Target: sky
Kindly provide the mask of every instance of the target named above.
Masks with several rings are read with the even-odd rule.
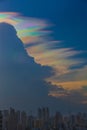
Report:
[[[35,110],[37,107],[48,106],[54,111],[58,109],[63,112],[68,111],[69,109],[73,112],[78,111],[85,111],[87,108],[87,35],[87,1],[85,0],[43,0],[28,0],[16,0],[18,1],[10,0],[1,0],[0,3],[0,47],[1,52],[0,53],[1,67],[1,72],[0,76],[1,82],[0,86],[1,98],[0,97],[1,108],[6,108],[12,106],[20,109],[31,110],[29,109]],[[66,106],[66,110],[63,109],[64,106]]]

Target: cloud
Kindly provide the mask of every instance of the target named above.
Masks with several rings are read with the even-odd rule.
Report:
[[[43,29],[45,28],[49,25],[46,23],[47,22],[36,18],[30,18],[22,16],[20,13],[10,12],[3,12],[1,13],[0,14],[0,22],[5,22],[10,24],[14,26],[17,31],[17,34],[19,38],[23,41],[23,43],[27,44],[28,43],[37,43],[35,42],[40,40],[38,39],[42,36],[46,35],[46,33],[49,33]]]
[[[64,99],[69,100],[70,98],[70,102],[76,102],[78,104],[85,104],[86,106],[87,98],[87,86],[86,88],[87,84],[87,72],[86,74],[87,70],[87,66],[85,66],[79,69],[73,70],[72,71],[65,74],[58,76],[60,75],[57,75],[51,78],[49,81],[51,80],[53,85],[57,84],[56,85],[57,88],[58,85],[62,86],[63,90],[64,91],[60,92],[59,89],[50,90],[49,94],[51,95],[49,96],[53,96],[58,98],[59,97],[64,98],[62,99],[66,100]]]
[[[27,109],[29,105],[31,109],[32,107],[30,106],[36,107],[36,108],[42,105],[46,105],[47,104],[46,99],[48,99],[48,84],[43,80],[50,75],[51,75],[51,69],[50,67],[42,66],[39,64],[35,63],[34,59],[32,57],[28,56],[26,51],[23,46],[23,44],[19,38],[17,37],[17,33],[14,28],[14,27],[8,24],[4,23],[0,23],[0,99],[1,103],[0,105],[5,107],[9,106],[10,107],[12,105],[16,107],[21,106],[23,109],[24,105]]]
[[[6,22],[14,26],[16,30],[17,34],[17,35],[21,40],[26,48],[28,55],[34,57],[34,62],[38,63],[43,69],[45,73],[43,74],[38,74],[38,79],[40,78],[45,80],[49,85],[49,81],[51,83],[49,86],[49,91],[48,95],[50,96],[57,97],[61,97],[61,98],[65,96],[67,97],[71,95],[72,95],[72,91],[76,93],[75,91],[80,91],[83,87],[87,85],[87,77],[86,70],[87,72],[86,60],[82,58],[77,58],[82,55],[83,55],[84,52],[75,50],[74,48],[70,47],[66,47],[62,46],[66,41],[61,41],[55,40],[49,35],[53,32],[48,30],[48,26],[49,27],[53,25],[48,22],[40,19],[34,18],[25,17],[18,13],[12,12],[2,12],[4,13],[0,13],[0,22]],[[25,60],[25,56],[24,58],[19,56],[18,59],[18,63],[19,61],[24,62]],[[32,80],[32,76],[34,77],[34,79],[38,72],[37,73],[36,69],[31,72],[35,72],[35,74],[28,78]],[[77,95],[79,99],[79,96],[84,98],[84,97],[83,93],[81,93]],[[17,60],[16,56],[13,57],[15,58],[17,62]],[[82,103],[81,97],[79,101],[81,101]],[[72,100],[75,101],[75,99]],[[37,69],[38,71],[38,66]],[[60,90],[61,87],[61,92]],[[51,75],[50,73],[51,71]]]

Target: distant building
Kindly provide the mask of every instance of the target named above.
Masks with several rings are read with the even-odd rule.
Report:
[[[26,128],[27,121],[27,117],[26,112],[22,111],[24,112],[21,112],[21,118],[22,130],[25,130]]]
[[[63,121],[63,117],[61,113],[60,112],[56,112],[54,119],[54,127],[57,128],[59,127],[59,129]]]
[[[9,114],[9,110],[4,110],[2,111],[3,117],[3,130],[8,130],[8,124]]]
[[[34,127],[34,117],[33,116],[29,116],[27,122],[27,126],[29,129],[33,129]]]
[[[43,109],[39,108],[38,111],[38,115],[39,119],[41,119],[45,121],[48,121],[49,119],[50,114],[49,113],[49,108],[48,107],[44,108],[46,107],[42,108]]]
[[[49,108],[47,107],[42,107],[44,108],[39,108],[38,111],[38,120],[35,121],[35,126],[38,128],[43,129],[47,129],[49,125],[50,114],[49,113]]]
[[[42,112],[41,108],[38,108],[38,119],[41,119],[42,117]]]
[[[10,111],[8,121],[8,130],[16,130],[17,128],[17,122],[16,113],[14,109],[12,108],[10,108]]]
[[[3,118],[1,110],[0,112],[0,130],[2,130],[3,124],[2,126],[3,122]]]
[[[45,116],[45,120],[48,121],[50,117],[49,108],[47,108],[49,107],[45,108],[45,114],[46,112]]]
[[[20,111],[17,111],[16,113],[17,123],[20,124],[20,119],[21,121],[20,116]]]

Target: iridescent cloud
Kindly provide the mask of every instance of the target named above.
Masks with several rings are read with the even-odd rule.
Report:
[[[38,38],[45,35],[47,32],[43,30],[43,29],[47,27],[47,25],[45,21],[34,18],[31,18],[23,17],[21,14],[13,12],[2,12],[4,13],[0,13],[0,22],[5,22],[10,24],[14,26],[17,31],[17,34],[22,41],[26,44],[27,43],[34,43],[37,41],[37,37]]]
[[[2,12],[4,13],[0,13],[0,22],[6,22],[14,26],[17,31],[17,34],[19,38],[20,38],[27,47],[26,49],[29,54],[30,55],[34,57],[36,62],[42,65],[44,65],[49,66],[53,68],[54,74],[53,76],[46,79],[46,81],[52,83],[50,84],[56,85],[56,88],[60,86],[62,86],[63,90],[61,91],[57,90],[54,86],[54,91],[53,89],[49,91],[49,95],[51,96],[60,97],[68,96],[73,93],[72,92],[73,90],[78,91],[78,90],[82,90],[83,86],[87,86],[87,66],[84,66],[78,69],[78,67],[74,69],[71,69],[71,67],[78,66],[81,64],[85,63],[86,62],[82,59],[76,59],[73,57],[80,54],[83,53],[72,48],[68,48],[58,47],[59,46],[64,43],[62,41],[58,41],[52,40],[52,38],[50,36],[51,31],[50,31],[46,29],[52,25],[46,21],[39,19],[35,18],[31,18],[25,17],[18,13],[12,12]],[[57,44],[57,47],[58,48],[54,49],[51,47],[54,45]],[[87,97],[87,94],[84,92],[82,92],[82,95]],[[86,101],[83,101],[83,103],[86,103]]]

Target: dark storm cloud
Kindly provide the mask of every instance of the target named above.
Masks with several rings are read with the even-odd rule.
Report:
[[[47,67],[43,67],[40,65],[35,63],[34,59],[32,57],[28,56],[23,46],[23,44],[19,38],[17,37],[15,29],[10,25],[5,23],[1,23],[0,26],[0,99],[3,105],[4,106],[8,106],[12,105],[24,107],[22,106],[31,106],[33,103],[34,107],[37,106],[38,106],[41,104],[43,105],[45,101],[48,96],[48,87],[44,79],[50,75],[51,75],[51,68]]]
[[[5,23],[0,23],[0,108],[6,108],[12,106],[15,108],[29,111],[31,110],[35,111],[38,107],[42,106],[46,106],[51,107],[52,111],[57,110],[57,108],[63,111],[63,106],[65,103],[59,99],[58,99],[51,97],[48,96],[48,92],[51,87],[54,87],[49,83],[47,83],[43,80],[54,73],[53,72],[51,68],[46,66],[42,66],[36,63],[35,64],[34,58],[31,57],[27,55],[26,50],[24,49],[22,41],[17,37],[16,33],[17,33],[13,26],[10,25]],[[59,89],[60,91],[60,86]]]
[[[44,88],[42,84],[45,84],[43,80],[46,76],[50,75],[50,68],[43,67],[38,64],[35,63],[33,58],[27,55],[26,51],[24,49],[22,42],[17,38],[15,29],[10,25],[4,23],[0,24],[0,72],[1,70],[0,77],[0,81],[1,79],[0,85],[4,90],[6,93],[3,94],[9,93],[9,97],[10,95],[11,94],[17,96],[18,91],[19,92],[18,96],[20,97],[21,91],[22,93],[22,97],[25,92],[25,95],[29,93],[31,94],[31,92],[30,92],[31,90],[33,95],[34,94],[40,90],[42,89],[43,90]],[[15,90],[16,92],[17,93],[13,94]],[[40,86],[41,89],[37,88]],[[29,89],[30,88],[30,91],[28,91]],[[24,91],[21,90],[25,89],[24,90]],[[32,88],[33,87],[35,88]]]

